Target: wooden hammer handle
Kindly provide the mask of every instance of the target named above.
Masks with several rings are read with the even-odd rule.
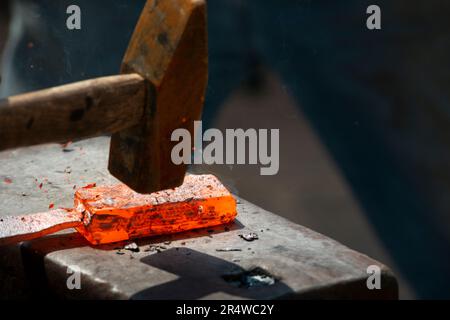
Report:
[[[0,101],[0,150],[53,142],[64,142],[106,134],[111,134],[138,124],[143,117],[145,104],[147,100],[146,80],[137,73],[99,78],[75,83],[11,97]]]

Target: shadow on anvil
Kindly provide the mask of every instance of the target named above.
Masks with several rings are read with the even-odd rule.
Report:
[[[169,272],[178,276],[176,280],[158,285],[144,290],[135,294],[130,298],[133,300],[195,300],[208,297],[213,294],[226,294],[229,296],[252,299],[276,299],[284,296],[288,296],[294,292],[289,286],[274,277],[275,282],[270,285],[259,285],[254,287],[250,287],[243,284],[240,285],[239,279],[248,271],[236,264],[222,259],[187,248],[172,248],[158,254],[154,254],[141,259],[142,262],[156,268]],[[259,268],[254,268],[259,270],[265,276],[272,277],[269,272]],[[226,279],[235,277],[236,281],[230,281]]]

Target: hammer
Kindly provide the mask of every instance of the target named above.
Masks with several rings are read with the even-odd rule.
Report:
[[[208,74],[208,60],[206,14],[205,0],[148,0],[138,22],[122,63],[120,75],[103,77],[10,97],[0,101],[0,151],[8,149],[47,143],[60,143],[107,134],[112,134],[108,168],[110,173],[138,193],[150,193],[180,186],[183,182],[187,165],[175,165],[171,160],[171,151],[175,144],[171,139],[172,131],[182,127],[193,134],[195,121],[201,119]]]

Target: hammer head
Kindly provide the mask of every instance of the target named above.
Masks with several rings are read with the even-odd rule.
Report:
[[[112,135],[109,163],[109,172],[120,180],[139,193],[149,193],[182,185],[186,170],[186,165],[174,165],[171,159],[171,152],[176,142],[171,141],[172,132],[179,128],[187,129],[193,137],[194,121],[201,119],[208,74],[206,5],[204,0],[148,0],[136,28],[124,58],[122,66],[122,73],[138,73],[146,79],[148,88],[146,108],[141,123],[136,126]]]

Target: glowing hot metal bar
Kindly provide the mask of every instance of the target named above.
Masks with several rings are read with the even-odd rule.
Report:
[[[198,176],[188,175],[181,187],[158,192],[148,195],[139,194],[122,184],[111,187],[104,187],[84,188],[77,191],[75,195],[75,206],[78,212],[82,212],[84,225],[76,228],[93,244],[107,243],[148,236],[166,234],[230,223],[236,216],[236,202],[228,190],[213,175],[204,175]]]
[[[187,175],[183,185],[177,188],[162,191],[148,195],[138,194],[122,184],[113,186],[106,186],[100,187],[90,186],[77,190],[75,197],[75,208],[71,210],[57,210],[28,216],[3,218],[0,222],[0,244],[7,244],[36,238],[65,229],[75,227],[91,244],[102,244],[149,236],[175,233],[194,229],[210,227],[228,223],[234,220],[237,214],[236,209],[236,201],[227,189],[213,175]]]

